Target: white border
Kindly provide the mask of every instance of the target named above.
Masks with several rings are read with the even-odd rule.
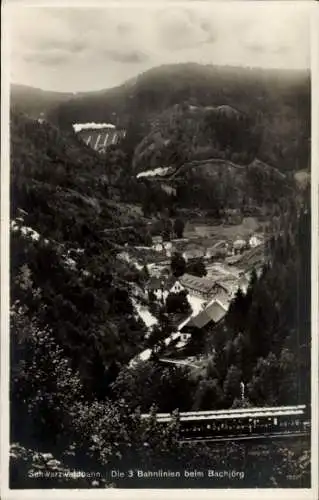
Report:
[[[305,500],[318,498],[318,336],[319,314],[318,274],[319,266],[318,239],[319,203],[319,98],[318,94],[319,84],[319,4],[314,1],[308,2],[311,14],[312,125],[312,175],[311,179],[312,207],[312,441],[312,488],[307,490],[297,489],[211,489],[207,490],[189,489],[152,489],[144,490],[126,489],[46,490],[8,490],[9,437],[9,406],[8,402],[9,388],[9,261],[9,119],[10,58],[8,8],[22,6],[81,7],[116,7],[125,8],[130,7],[149,8],[156,7],[157,2],[131,2],[95,0],[92,4],[87,0],[68,0],[68,4],[60,0],[48,2],[39,0],[34,0],[26,5],[25,0],[12,0],[2,8],[2,56],[3,66],[1,76],[2,93],[1,112],[1,261],[1,419],[1,498],[10,500],[18,498],[33,499],[62,499],[75,498],[79,499],[111,497],[115,499],[141,499],[175,498],[180,495],[186,499],[197,497],[204,499],[215,496],[219,499],[234,499],[250,498],[255,499],[257,495],[261,500],[271,498]],[[162,1],[171,6],[186,4],[181,1]],[[300,2],[285,0],[275,3],[294,4]],[[197,6],[208,2],[196,1]],[[189,6],[195,2],[185,2]],[[237,2],[241,0],[231,0]]]
[[[0,380],[1,386],[1,455],[0,469],[1,475],[1,496],[4,496],[4,486],[8,486],[9,462],[9,270],[10,266],[9,251],[9,211],[10,201],[9,196],[10,174],[9,123],[9,113],[10,63],[9,40],[10,27],[8,23],[9,16],[5,15],[2,9],[1,44],[1,59],[2,63],[1,72],[1,352],[1,376]]]
[[[312,240],[311,245],[312,257],[311,261],[312,271],[312,287],[311,291],[312,297],[312,350],[311,355],[312,375],[311,379],[312,387],[312,430],[311,445],[312,461],[311,466],[312,488],[319,499],[318,484],[318,474],[319,470],[318,455],[318,418],[319,402],[318,366],[319,342],[318,338],[319,316],[319,253],[318,249],[319,237],[319,5],[317,2],[312,6],[311,31],[311,95],[312,99],[311,116],[311,138],[312,142],[311,153],[311,192],[312,202],[311,206],[312,226]]]

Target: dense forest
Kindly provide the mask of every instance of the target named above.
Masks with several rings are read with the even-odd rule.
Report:
[[[121,486],[121,482],[105,478],[104,469],[139,467],[146,469],[160,468],[200,468],[225,463],[238,467],[245,455],[247,480],[240,486],[250,486],[249,479],[254,477],[265,486],[288,485],[283,467],[270,473],[272,461],[282,462],[293,472],[304,459],[309,464],[309,456],[295,449],[291,463],[284,462],[287,451],[282,444],[273,444],[258,462],[261,472],[258,476],[256,460],[245,448],[223,447],[213,451],[206,445],[181,445],[179,441],[179,412],[185,410],[229,408],[241,405],[253,406],[310,403],[310,197],[308,191],[298,192],[289,175],[264,173],[262,161],[254,164],[255,152],[265,150],[264,133],[268,128],[278,135],[278,148],[283,148],[288,133],[281,121],[278,131],[269,117],[278,103],[286,102],[287,114],[283,116],[281,106],[277,115],[288,122],[293,114],[298,128],[303,118],[292,110],[296,99],[303,110],[307,100],[303,77],[296,76],[289,93],[279,77],[252,73],[246,77],[245,98],[232,69],[221,71],[205,67],[209,74],[202,84],[209,88],[213,75],[219,75],[218,84],[206,95],[201,85],[186,94],[207,107],[214,93],[214,105],[229,103],[248,113],[244,103],[252,89],[259,89],[249,96],[263,107],[263,132],[250,117],[232,114],[220,120],[210,114],[208,129],[217,152],[228,148],[220,139],[239,130],[238,149],[234,146],[228,158],[246,170],[243,179],[239,178],[233,198],[226,188],[235,174],[220,167],[214,171],[224,190],[217,194],[198,191],[205,207],[215,209],[214,200],[219,200],[217,214],[230,198],[235,207],[248,185],[261,197],[252,201],[256,205],[264,204],[267,191],[271,193],[270,206],[276,197],[286,201],[276,204],[279,221],[267,246],[267,259],[260,277],[252,273],[247,295],[238,291],[223,322],[213,329],[194,336],[188,348],[190,354],[204,353],[211,357],[204,370],[196,373],[186,367],[166,367],[159,363],[156,348],[150,359],[128,368],[129,359],[148,345],[145,339],[145,326],[134,312],[132,290],[147,278],[144,273],[115,258],[117,252],[128,242],[133,245],[148,244],[150,236],[147,227],[152,201],[164,222],[190,197],[180,185],[175,195],[165,198],[160,187],[149,188],[148,182],[138,182],[133,158],[140,140],[143,148],[152,129],[170,123],[177,93],[180,101],[190,78],[203,79],[203,67],[185,66],[182,80],[163,101],[163,83],[174,68],[162,68],[141,76],[133,90],[136,109],[140,98],[147,110],[153,109],[152,115],[141,117],[147,125],[142,134],[132,126],[123,144],[112,149],[108,156],[100,156],[83,144],[67,126],[74,121],[91,121],[85,110],[93,108],[105,94],[83,96],[59,109],[58,119],[64,121],[64,131],[49,123],[40,123],[13,111],[11,119],[11,378],[11,480],[13,487],[35,487],[27,471],[76,469],[101,471],[103,479],[94,482],[84,479],[59,481],[58,486]],[[188,133],[188,128],[176,125],[176,144],[166,158],[177,167],[185,163],[182,132]],[[299,169],[298,157],[288,148],[282,158],[282,170]],[[271,77],[273,91],[258,101],[260,86],[256,85],[257,76],[263,81]],[[171,425],[164,429],[156,421],[156,411],[174,412]],[[308,161],[308,137],[297,146],[304,167]],[[128,206],[138,197],[145,216],[137,215]],[[163,319],[153,337],[162,338],[170,327]],[[305,467],[298,486],[308,485],[310,475]],[[116,93],[112,106],[122,102],[123,88]],[[141,411],[150,411],[152,418],[148,421],[140,420]],[[279,158],[270,148],[265,156],[273,154],[274,165]],[[242,382],[245,388],[245,400],[240,399]],[[107,117],[94,114],[94,121]],[[217,99],[216,88],[223,90]],[[44,479],[42,487],[51,487]],[[151,122],[160,116],[161,123]]]
[[[130,301],[128,280],[135,271],[115,260],[115,255],[124,237],[135,244],[144,242],[143,222],[128,213],[120,215],[109,201],[107,188],[100,176],[101,163],[94,153],[77,143],[75,138],[69,141],[61,136],[58,130],[48,125],[44,126],[19,116],[12,116],[12,161],[11,178],[12,216],[15,226],[11,240],[11,287],[12,299],[25,307],[25,316],[54,331],[53,337],[67,353],[73,364],[73,368],[80,371],[81,378],[88,384],[85,392],[93,397],[97,391],[107,392],[107,379],[117,362],[121,363],[134,354],[143,335],[143,325],[135,321]],[[122,224],[132,224],[132,229],[124,236],[122,231],[116,229]],[[114,228],[112,233],[104,233],[105,228]],[[95,384],[97,376],[101,383]],[[92,353],[87,357],[88,349]]]

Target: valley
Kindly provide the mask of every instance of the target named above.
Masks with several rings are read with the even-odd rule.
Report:
[[[223,455],[222,446],[194,441],[186,444],[180,438],[180,412],[234,412],[234,417],[249,411],[310,404],[310,200],[308,75],[296,72],[290,77],[271,71],[265,75],[256,70],[182,64],[153,68],[128,84],[99,92],[64,95],[38,95],[37,89],[12,89],[11,123],[10,248],[11,345],[12,465],[23,462],[37,469],[41,454],[52,454],[62,470],[80,467],[84,470],[120,469],[135,462],[146,470],[172,463],[172,467],[214,468]],[[298,474],[298,488],[309,483],[308,438],[298,437],[299,448],[291,440],[258,444],[230,443],[234,466],[247,459],[253,485],[290,486]],[[164,428],[156,417],[161,414],[170,414],[170,425]],[[278,470],[270,473],[269,465],[274,458],[283,461]],[[265,469],[259,478],[251,453]],[[53,466],[45,462],[43,471]]]

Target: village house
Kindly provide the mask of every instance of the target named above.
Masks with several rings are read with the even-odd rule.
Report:
[[[234,294],[235,287],[234,287],[232,283],[228,282],[217,282],[215,283],[214,292],[214,297],[215,299],[220,301],[227,309]]]
[[[227,308],[217,299],[213,299],[206,307],[195,316],[191,317],[181,330],[181,336],[180,340],[183,342],[189,341],[192,336],[204,328],[209,329],[213,327],[222,320],[225,316],[227,312]]]
[[[158,252],[162,252],[163,250],[163,240],[162,236],[153,236],[152,239],[152,249]]]
[[[169,293],[178,293],[184,289],[176,279],[174,276],[165,276],[163,275],[159,277],[155,276],[151,277],[146,286],[146,289],[149,296],[153,293],[158,300],[165,301]]]
[[[246,294],[249,283],[249,281],[247,278],[243,272],[238,278],[226,279],[222,280],[218,283],[221,287],[220,291],[217,297],[224,305],[228,305],[237,292],[238,288],[240,288],[244,294],[245,292]]]
[[[172,253],[172,249],[173,247],[172,243],[168,241],[169,242],[163,242],[163,247],[165,254],[167,257],[171,257]]]
[[[201,298],[205,300],[208,300],[215,296],[219,293],[223,292],[228,294],[228,291],[220,284],[210,278],[203,277],[197,277],[189,274],[185,274],[179,278],[179,282],[182,287],[187,290],[190,294]]]
[[[243,251],[247,248],[247,244],[245,240],[239,238],[235,240],[233,244],[233,255],[237,255],[243,253]]]
[[[249,240],[249,245],[251,248],[255,248],[263,243],[263,240],[261,236],[259,235],[252,235]]]
[[[211,247],[207,247],[205,251],[205,259],[213,259],[226,257],[228,253],[229,249],[229,244],[225,241],[223,241],[218,244]]]
[[[154,277],[151,277],[146,286],[146,289],[150,298],[152,293],[156,298],[158,300],[163,300],[164,288],[164,282],[162,278],[161,280],[161,277],[152,276]]]
[[[196,259],[203,258],[205,255],[205,250],[200,248],[193,248],[189,249],[186,249],[182,254],[182,255],[186,262]]]
[[[170,289],[170,293],[179,293],[185,289],[181,283],[181,282],[177,280]]]
[[[152,246],[151,248],[155,251],[159,253],[163,253],[165,256],[170,257],[172,254],[172,250],[173,246],[171,242],[169,241],[163,241],[163,240],[162,236],[157,236],[152,238]]]

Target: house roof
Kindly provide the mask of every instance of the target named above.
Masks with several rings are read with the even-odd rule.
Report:
[[[195,257],[193,258],[201,257],[205,255],[205,249],[197,248],[187,248],[189,249],[185,249],[183,253],[184,253],[185,256],[190,257]]]
[[[225,240],[221,240],[219,241],[210,247],[207,248],[214,249],[221,249],[219,248],[224,249],[228,244],[229,243]]]
[[[163,280],[160,278],[154,276],[152,277],[151,277],[147,284],[148,291],[149,290],[157,290],[162,288],[162,284]]]
[[[201,328],[212,322],[217,323],[226,315],[227,310],[217,299],[211,302],[205,310],[200,312],[197,316],[192,317],[189,322],[185,326],[186,328],[190,327]]]
[[[250,237],[250,241],[252,241],[253,240],[262,242],[264,238],[262,238],[264,237],[258,234],[254,234]]]
[[[243,239],[239,239],[237,240],[233,243],[233,247],[236,248],[241,248],[246,245],[245,239],[244,241]]]
[[[239,261],[241,257],[237,255],[229,257],[227,257],[227,263],[230,265],[235,264]]]
[[[210,278],[202,278],[191,275],[186,273],[180,278],[180,282],[183,286],[187,288],[191,288],[200,292],[207,293],[208,293],[213,289],[215,285],[215,281]]]
[[[164,288],[166,290],[170,290],[175,284],[178,280],[174,276],[170,276],[165,279]]]
[[[227,281],[225,280],[222,284],[220,281],[216,282],[216,284],[222,291],[227,293],[230,294],[232,293],[234,285],[234,280],[231,281],[233,282]]]
[[[163,242],[163,237],[159,235],[155,236],[153,236],[152,239],[153,243],[162,242]]]
[[[164,248],[172,248],[173,246],[171,242],[169,241],[163,241],[163,244]]]
[[[163,276],[160,277],[152,276],[148,282],[147,286],[149,290],[155,290],[162,289],[166,291],[170,290],[178,280],[173,276],[167,276],[169,277]]]

